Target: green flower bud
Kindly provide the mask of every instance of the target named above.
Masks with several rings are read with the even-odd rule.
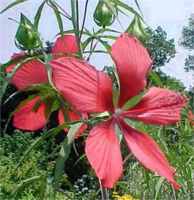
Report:
[[[93,16],[94,18],[95,23],[99,26],[106,27],[106,26],[110,26],[114,21],[117,15],[117,9],[115,4],[114,6],[114,3],[109,0],[99,0],[98,4],[96,8]]]
[[[28,50],[40,47],[40,44],[38,32],[35,29],[33,25],[28,18],[21,14],[20,23],[18,29],[16,33],[15,39],[16,41],[16,45],[20,48],[24,50]]]
[[[145,25],[140,17],[137,16],[136,15],[127,29],[127,31],[125,31],[132,35],[136,37],[142,42],[144,43],[147,39],[148,38],[148,34],[145,29]]]

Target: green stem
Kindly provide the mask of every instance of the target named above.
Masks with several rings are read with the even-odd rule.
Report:
[[[72,22],[74,30],[75,36],[76,36],[76,40],[78,45],[79,51],[79,57],[81,58],[83,57],[81,48],[80,43],[79,27],[79,7],[78,0],[71,0],[71,8]]]
[[[60,12],[61,14],[69,20],[71,20],[71,16],[68,14],[68,12],[63,9],[57,2],[53,1],[53,2],[63,13]]]
[[[80,34],[80,38],[79,36],[80,40],[81,42],[81,39],[83,32],[84,27],[86,19],[87,13],[88,4],[89,0],[86,0],[84,11],[84,15],[81,29]]]

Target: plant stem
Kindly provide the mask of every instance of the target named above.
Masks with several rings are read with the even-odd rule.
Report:
[[[83,32],[84,27],[86,19],[87,13],[88,4],[89,0],[86,0],[84,11],[84,13],[82,25],[80,33],[80,37],[79,38],[81,42],[81,39]]]
[[[99,180],[100,187],[101,195],[101,200],[109,200],[109,196],[108,189],[107,189],[103,187],[100,179]]]
[[[72,22],[74,30],[75,36],[76,36],[76,40],[78,45],[79,51],[79,55],[81,59],[83,57],[81,48],[80,44],[79,29],[79,7],[78,0],[71,0],[71,8]]]
[[[53,3],[63,12],[65,17],[70,20],[71,20],[71,17],[68,12],[63,9],[58,3],[54,1]]]

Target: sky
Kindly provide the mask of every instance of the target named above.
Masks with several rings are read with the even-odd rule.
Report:
[[[188,88],[190,85],[194,85],[194,78],[191,73],[184,72],[184,62],[185,58],[190,52],[179,46],[178,42],[181,36],[182,27],[187,24],[188,18],[193,11],[194,14],[194,0],[139,0],[140,6],[143,12],[144,18],[147,24],[153,28],[155,28],[160,25],[167,33],[169,38],[174,38],[175,40],[177,53],[174,59],[172,59],[170,63],[166,64],[163,68],[164,71],[182,81]],[[8,61],[13,52],[18,52],[18,50],[15,46],[14,42],[14,38],[18,25],[14,21],[7,19],[10,17],[19,21],[20,15],[21,12],[31,19],[32,19],[36,11],[42,0],[29,0],[24,3],[17,6],[9,10],[0,16],[0,62],[1,63]],[[56,24],[56,20],[52,12],[52,10],[45,6],[43,13],[40,24],[40,32],[42,37],[46,42],[47,40],[54,41],[58,28]],[[101,69],[106,65],[110,65],[111,59],[104,55],[96,55],[91,58],[91,63]],[[90,0],[88,8],[88,16],[86,21],[86,25],[91,31],[93,28],[97,28],[95,24],[91,22],[94,10],[98,1],[96,0]],[[123,31],[123,27],[127,27],[130,22],[131,18],[124,16],[120,16],[120,21],[122,26],[117,22],[114,23],[113,28],[117,30]],[[70,13],[70,0],[57,0],[58,3]],[[12,0],[0,0],[0,9],[4,8]],[[68,29],[71,28],[71,24],[68,21],[64,20],[64,29]],[[79,0],[80,7],[80,11],[83,11],[85,0]],[[134,0],[124,0],[124,2],[134,6]],[[80,13],[80,19],[82,19],[84,13]]]

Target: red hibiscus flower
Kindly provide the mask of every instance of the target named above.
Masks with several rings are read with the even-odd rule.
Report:
[[[95,113],[108,111],[110,115],[109,119],[98,124],[92,128],[86,141],[86,145],[85,149],[87,157],[90,163],[98,177],[102,182],[103,186],[107,188],[112,188],[115,183],[120,177],[122,173],[122,158],[120,148],[120,144],[115,129],[116,124],[120,128],[129,149],[140,162],[147,168],[166,178],[177,190],[180,187],[174,179],[174,174],[175,170],[171,167],[165,156],[156,143],[150,136],[135,129],[125,122],[125,118],[133,119],[145,122],[151,124],[159,124],[163,125],[176,123],[180,118],[180,111],[186,103],[186,99],[179,94],[167,89],[153,87],[144,95],[139,103],[134,107],[128,110],[123,110],[123,105],[131,98],[138,95],[146,86],[146,76],[150,68],[152,62],[146,50],[136,38],[132,37],[127,34],[122,34],[113,45],[111,50],[111,54],[116,66],[120,83],[120,95],[118,105],[113,106],[112,82],[110,78],[103,72],[97,70],[86,62],[78,59],[69,57],[61,58],[51,61],[53,69],[53,81],[55,85],[68,101],[80,112]]]
[[[32,99],[20,104],[17,110],[13,116],[13,125],[17,128],[25,130],[34,131],[42,128],[46,125],[47,121],[45,113],[46,113],[46,106],[39,96],[37,96]],[[12,79],[11,83],[17,87],[17,89],[22,90],[34,84],[39,84],[48,83],[47,72],[43,63],[37,59],[33,59],[25,63],[17,70]],[[66,35],[63,37],[58,37],[52,49],[52,53],[54,57],[59,57],[60,53],[61,55],[68,54],[72,54],[78,52],[78,49],[75,36],[71,35]],[[26,55],[24,53],[20,53],[12,55],[12,59],[21,58]],[[6,68],[6,72],[10,72],[14,69],[15,65],[14,63]],[[73,120],[81,118],[78,114],[74,113],[74,118],[72,119],[69,113],[69,118]],[[59,123],[61,124],[65,120],[62,120],[62,110],[58,114],[60,117]],[[86,129],[85,125],[80,127],[79,134]],[[39,101],[39,105],[37,109],[34,108]]]

